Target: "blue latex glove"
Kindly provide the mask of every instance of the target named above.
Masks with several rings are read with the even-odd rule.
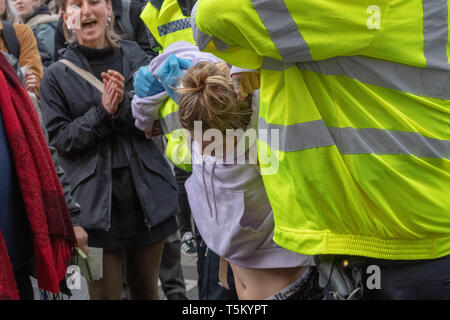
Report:
[[[134,87],[135,93],[138,97],[143,98],[148,96],[152,96],[159,93],[164,91],[164,87],[161,84],[152,74],[147,66],[142,66],[138,71],[134,80]]]
[[[175,102],[179,103],[179,94],[174,91],[174,88],[176,88],[180,78],[184,77],[183,76],[182,70],[186,70],[190,68],[193,64],[191,60],[183,59],[171,54],[161,66],[158,71],[158,77],[167,93]]]

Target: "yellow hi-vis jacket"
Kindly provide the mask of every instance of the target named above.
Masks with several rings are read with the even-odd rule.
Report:
[[[194,44],[190,21],[190,17],[184,16],[178,4],[177,0],[150,0],[142,12],[140,16],[153,36],[160,45],[159,52],[161,53],[171,44],[178,41],[187,41]],[[167,139],[166,154],[173,162],[176,166],[188,171],[192,171],[191,158],[191,154],[185,142],[186,134],[174,117],[177,118],[178,105],[169,97],[166,102],[160,107],[159,116],[165,135]],[[177,159],[173,159],[174,155],[177,155]]]
[[[298,0],[199,0],[191,15],[195,18],[194,38],[201,50],[208,51],[238,67],[261,69],[261,94],[259,127],[259,148],[267,148],[272,161],[264,165],[273,167],[277,173],[264,176],[264,182],[274,213],[275,225],[274,240],[283,247],[304,254],[345,254],[387,259],[432,259],[450,254],[450,129],[449,6],[447,0],[362,0],[346,1],[324,0],[320,1]]]

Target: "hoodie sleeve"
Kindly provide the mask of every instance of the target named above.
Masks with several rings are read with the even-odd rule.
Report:
[[[165,92],[161,92],[161,93],[151,96],[143,98],[140,98],[136,95],[134,95],[131,105],[132,107],[132,113],[135,120],[135,126],[139,129],[143,131],[151,131],[153,127],[154,122],[159,119],[158,113],[161,106],[167,99],[168,97]],[[167,131],[163,133],[168,133]]]
[[[168,103],[169,98],[166,92],[163,92],[152,96],[141,98],[135,95],[132,101],[132,112],[135,119],[135,126],[141,130],[145,131],[149,131],[152,129],[154,121],[160,119],[159,114],[171,114],[174,110],[173,103]],[[198,48],[190,43],[185,41],[180,41],[172,44],[167,47],[163,54],[153,59],[148,67],[157,80],[158,76],[157,74],[159,69],[169,56],[173,54],[180,58],[186,59],[191,61],[195,64],[201,61],[208,61],[212,63],[216,63],[222,60],[209,53],[200,52]],[[166,134],[170,132],[165,132]]]

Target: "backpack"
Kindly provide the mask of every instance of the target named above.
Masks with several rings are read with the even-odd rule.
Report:
[[[10,22],[2,21],[3,29],[2,35],[4,40],[5,45],[8,51],[8,53],[15,57],[18,61],[20,54],[20,44],[18,40],[13,26]]]
[[[13,56],[18,60],[20,56],[20,50],[21,50],[19,42],[13,26],[10,22],[2,21],[3,29],[2,35],[4,40],[5,45],[9,53]],[[35,37],[37,42],[38,50],[40,54],[42,63],[44,67],[48,67],[53,61],[52,55],[48,51],[44,44],[39,38]]]

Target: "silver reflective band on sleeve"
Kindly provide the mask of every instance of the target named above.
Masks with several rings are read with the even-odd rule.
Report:
[[[295,66],[302,70],[311,71],[325,75],[342,76],[346,76],[366,84],[374,85],[416,95],[441,99],[450,99],[450,72],[431,68],[420,68],[387,61],[358,56],[350,56],[346,57],[337,57],[320,61],[311,62],[293,63],[284,63],[278,60],[270,58],[264,58],[262,68],[269,70],[281,71]]]
[[[391,131],[383,129],[369,128],[358,129],[352,128],[327,127],[323,121],[319,120],[285,126],[272,124],[268,124],[263,118],[259,118],[258,129],[274,130],[278,130],[280,139],[279,146],[275,151],[290,152],[335,145],[341,154],[366,154],[370,153],[380,155],[389,155],[398,154],[411,155],[426,158],[441,158],[450,159],[450,140],[442,140],[426,137],[416,132]],[[271,143],[270,139],[271,135],[259,132],[259,138],[271,146],[276,146],[276,143]]]
[[[262,133],[260,130],[258,134],[259,139],[270,145],[272,150],[277,143],[272,143],[271,140],[272,135],[270,133],[271,130],[278,130],[279,134],[279,151],[287,152],[327,146],[334,145],[334,142],[325,124],[322,120],[312,121],[304,123],[290,125],[286,126],[274,124],[268,124],[261,116],[258,121],[258,130],[264,129],[270,131]]]
[[[177,31],[186,29],[191,28],[190,18],[183,18],[185,19],[181,19],[169,22],[169,23],[162,25],[157,28],[160,36],[163,36]]]
[[[286,63],[282,61],[268,57],[263,57],[262,65],[261,68],[267,70],[279,71],[283,71],[287,69],[292,67],[297,66],[297,63]]]
[[[216,37],[214,37],[213,40],[215,47],[220,51],[224,51],[229,48],[229,45],[225,43],[225,42],[220,39]]]
[[[192,10],[191,15],[190,21],[193,34],[193,38],[196,44],[200,51],[203,51],[206,47],[211,40],[212,42],[212,37],[209,35],[202,32],[198,27],[195,21],[198,5],[199,2],[197,1]]]
[[[174,112],[170,114],[161,119],[160,120],[162,131],[166,134],[167,134],[177,129],[183,128],[182,127],[179,121],[179,119],[178,112]]]
[[[424,32],[424,52],[428,67],[446,70],[450,70],[447,53],[448,29],[448,7],[447,0],[423,0]]]
[[[424,42],[424,53],[427,63],[427,68],[422,68],[386,61],[357,56],[346,56],[331,58],[326,60],[316,61],[307,58],[303,55],[308,46],[298,29],[283,0],[252,0],[253,4],[284,61],[280,61],[269,57],[264,57],[262,69],[282,71],[296,65],[299,69],[311,71],[327,75],[341,75],[350,77],[363,83],[375,85],[421,96],[444,99],[450,99],[450,67],[447,54],[448,30],[448,7],[447,0],[423,0]]]
[[[285,0],[251,0],[253,5],[271,38],[278,50],[280,55],[285,62],[314,61],[313,59],[308,45],[301,34],[284,1]]]
[[[341,154],[350,154],[371,153],[379,155],[398,154],[411,155],[426,158],[443,158],[450,159],[450,140],[440,140],[426,137],[416,132],[391,131],[383,129],[367,128],[362,129],[348,128],[338,128],[334,127],[329,129]]]

